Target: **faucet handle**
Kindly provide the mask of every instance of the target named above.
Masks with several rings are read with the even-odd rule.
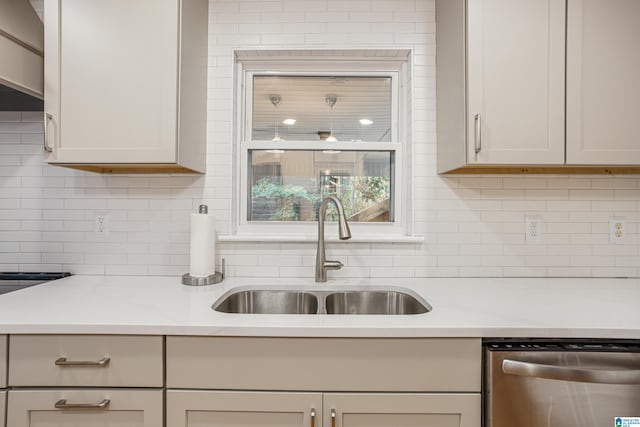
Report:
[[[342,262],[338,261],[334,261],[326,260],[323,265],[324,268],[328,270],[338,270],[342,268],[344,266]]]

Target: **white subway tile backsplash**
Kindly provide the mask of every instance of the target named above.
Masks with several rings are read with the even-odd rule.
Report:
[[[148,275],[148,271],[149,267],[146,265],[108,265],[108,263],[105,267],[105,274],[108,275]]]
[[[505,277],[551,277],[558,276],[557,274],[553,275],[549,273],[548,269],[544,267],[504,267],[502,270],[502,275]],[[589,276],[584,274],[581,276]]]
[[[46,253],[46,252],[42,254],[42,262],[49,264],[80,264],[84,263],[84,255],[76,253]]]
[[[388,278],[392,279],[397,278],[410,278],[415,277],[415,270],[411,267],[397,267],[372,267],[370,270],[370,274],[372,277],[383,278]]]
[[[357,23],[360,22],[365,22],[375,24],[385,22],[394,22],[394,14],[391,12],[375,12],[357,11],[353,11],[349,13],[349,22]]]
[[[314,277],[309,274],[313,274],[313,269],[309,269],[309,271],[300,267],[289,267],[267,266],[243,266],[239,267],[231,266],[227,266],[227,274],[239,277],[256,277],[260,278],[265,277]]]
[[[591,178],[575,178],[573,177],[569,178],[565,178],[559,177],[555,179],[550,179],[548,183],[549,188],[575,189],[591,189]]]
[[[5,111],[0,111],[0,122],[20,122],[21,120],[21,113],[19,112]]]
[[[458,275],[466,277],[496,277],[501,275],[501,267],[460,267]]]
[[[38,264],[42,262],[42,254],[38,253],[0,253],[0,265],[7,264]]]
[[[60,271],[67,271],[82,275],[105,275],[105,265],[91,265],[82,263],[80,264],[63,264]],[[38,271],[32,265],[23,271]],[[39,271],[44,271],[43,269]]]
[[[305,22],[314,23],[322,23],[326,24],[333,23],[345,22],[349,22],[349,18],[350,14],[341,12],[306,12],[305,15]],[[337,45],[329,46],[327,48],[331,48]],[[301,43],[299,41],[297,44]]]
[[[42,150],[42,113],[0,112],[0,255],[0,269],[70,271],[79,274],[181,275],[188,271],[189,215],[205,202],[216,217],[217,233],[226,234],[232,225],[233,194],[229,177],[233,175],[233,129],[234,93],[232,48],[327,49],[398,47],[413,49],[413,104],[414,230],[426,238],[423,244],[357,243],[328,243],[327,255],[345,262],[343,270],[330,272],[330,277],[357,278],[361,277],[554,276],[636,277],[640,276],[640,178],[633,176],[440,176],[436,174],[435,113],[435,0],[210,0],[207,175],[101,175],[45,165]],[[217,263],[224,256],[229,276],[260,277],[314,277],[315,243],[244,243],[218,242]],[[524,240],[524,219],[531,214],[541,217],[544,232],[539,243]],[[613,216],[626,218],[627,237],[622,244],[609,243],[608,221]],[[95,214],[109,214],[111,231],[105,237],[96,236],[93,230]]]
[[[300,33],[296,34],[273,34],[261,35],[261,45],[269,45],[276,46],[293,44],[305,36],[304,33]]]

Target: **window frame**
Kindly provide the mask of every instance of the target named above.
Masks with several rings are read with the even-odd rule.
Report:
[[[253,236],[257,240],[278,240],[285,241],[302,237],[317,238],[317,223],[306,221],[248,221],[248,214],[251,198],[248,185],[249,177],[249,150],[265,150],[272,149],[295,150],[389,151],[394,153],[394,161],[391,167],[391,177],[394,221],[382,223],[368,223],[350,222],[355,240],[379,237],[407,236],[411,234],[411,169],[410,154],[412,146],[410,123],[411,104],[409,86],[411,82],[410,67],[410,55],[400,56],[374,56],[363,59],[354,59],[347,56],[329,57],[321,55],[299,58],[283,57],[278,59],[267,55],[240,59],[236,56],[236,70],[235,77],[236,105],[234,123],[235,184],[232,234],[239,237]],[[370,76],[391,78],[391,142],[346,142],[328,143],[324,141],[285,141],[275,142],[249,139],[252,134],[253,92],[253,78],[260,75],[275,76]]]

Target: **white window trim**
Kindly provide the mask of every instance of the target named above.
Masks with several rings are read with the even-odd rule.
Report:
[[[395,151],[394,173],[392,180],[394,187],[394,223],[350,223],[353,237],[351,241],[370,242],[390,242],[413,243],[424,241],[422,237],[412,235],[413,205],[412,164],[413,140],[410,126],[413,108],[409,84],[413,80],[410,54],[402,57],[384,54],[385,50],[379,51],[377,55],[358,59],[332,50],[333,55],[287,56],[274,57],[262,54],[250,55],[244,52],[240,61],[236,52],[235,93],[236,107],[234,121],[234,161],[235,173],[233,186],[234,202],[230,235],[218,237],[224,241],[251,241],[282,242],[317,241],[317,222],[264,222],[247,220],[248,198],[248,153],[250,149],[318,149],[317,142],[293,141],[273,143],[269,141],[252,141],[246,137],[251,135],[250,109],[252,105],[252,83],[254,75],[330,75],[334,76],[347,75],[385,76],[392,77],[392,142],[341,142],[334,145],[337,150]],[[327,240],[331,240],[332,232],[326,231]],[[325,142],[323,148],[332,148]]]

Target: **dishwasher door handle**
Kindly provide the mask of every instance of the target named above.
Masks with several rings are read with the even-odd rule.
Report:
[[[606,370],[577,368],[543,364],[504,359],[502,363],[502,369],[503,373],[513,375],[556,380],[576,382],[608,384],[640,384],[640,370]]]

